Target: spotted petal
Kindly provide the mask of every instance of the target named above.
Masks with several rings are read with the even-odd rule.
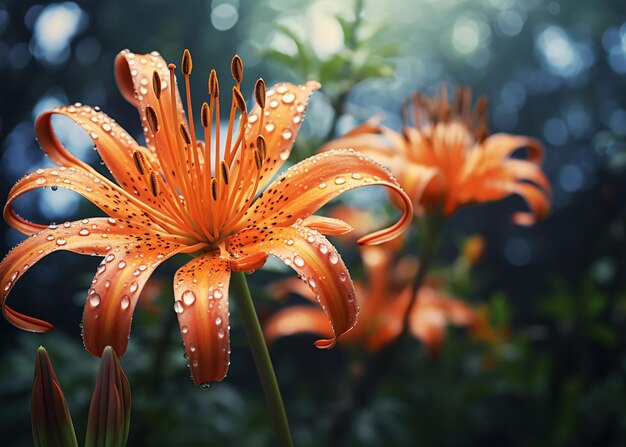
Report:
[[[228,288],[230,277],[230,268],[228,262],[221,260],[218,251],[196,257],[177,271],[174,282],[175,298],[174,309],[177,314],[193,379],[197,385],[215,381],[221,381],[227,373],[230,352],[229,338]]]
[[[159,112],[159,116],[163,121],[164,128],[177,131],[180,122],[186,120],[177,87],[172,91],[170,76],[167,64],[156,51],[149,54],[135,54],[126,49],[119,53],[115,61],[115,75],[118,86],[125,99],[135,106],[139,112],[146,141],[150,151],[155,151],[153,135],[149,128],[146,116],[146,107],[149,105]],[[154,71],[158,72],[161,83],[161,93],[160,100],[163,112],[154,93],[152,85]],[[164,139],[158,143],[166,145],[165,132],[159,132],[158,137]],[[172,102],[172,92],[174,96],[174,101]]]
[[[377,244],[393,239],[398,236],[410,226],[413,208],[410,199],[402,190],[391,174],[383,167],[372,160],[352,150],[334,150],[310,157],[294,166],[278,179],[273,182],[251,207],[243,218],[241,226],[257,225],[282,226],[291,225],[299,219],[305,219],[329,201],[342,193],[362,186],[379,185],[387,187],[394,192],[403,215],[398,222],[389,228],[375,232],[360,239],[359,244]]]
[[[134,242],[111,250],[104,258],[98,269],[88,293],[83,314],[83,338],[86,350],[99,357],[106,346],[111,346],[120,356],[125,353],[128,342],[132,317],[136,303],[144,286],[158,265],[187,247],[166,241],[158,234],[142,233],[141,237],[133,237]]]
[[[117,227],[110,224],[106,218],[97,218],[68,223],[57,226],[52,226],[30,237],[15,247],[4,259],[0,265],[0,305],[6,319],[12,324],[19,328],[34,332],[44,332],[53,328],[50,323],[31,317],[22,314],[5,305],[7,296],[16,283],[28,269],[45,256],[57,250],[69,250],[79,253],[95,256],[104,256],[114,247],[126,246],[131,243],[133,238],[117,231]]]
[[[258,188],[260,191],[280,169],[289,156],[297,134],[301,125],[309,98],[314,91],[320,89],[320,84],[315,81],[309,81],[303,85],[296,85],[288,83],[280,83],[275,85],[267,91],[265,109],[266,116],[261,117],[262,110],[257,104],[248,117],[248,124],[246,128],[245,137],[247,142],[255,142],[258,135],[262,135],[265,139],[267,147],[267,153],[264,160]]]
[[[306,281],[331,323],[334,336],[329,339],[318,340],[315,345],[320,348],[330,348],[335,344],[336,338],[354,326],[358,312],[358,305],[355,299],[355,291],[352,281],[345,265],[336,250],[325,237],[316,231],[302,226],[278,227],[267,230],[252,228],[243,231],[231,239],[228,250],[237,255],[247,255],[260,251],[278,256],[289,265]]]
[[[8,224],[17,230],[25,234],[34,234],[47,226],[30,222],[19,216],[13,209],[13,202],[22,195],[37,188],[48,187],[60,187],[77,192],[97,206],[111,217],[124,220],[131,219],[135,222],[149,227],[154,225],[148,213],[158,214],[158,212],[147,207],[110,181],[96,173],[89,172],[81,168],[61,168],[53,168],[39,169],[33,173],[27,175],[17,182],[11,190],[4,208],[4,217]]]

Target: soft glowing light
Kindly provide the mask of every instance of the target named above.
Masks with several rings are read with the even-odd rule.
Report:
[[[452,36],[453,47],[460,53],[465,54],[470,54],[478,49],[480,42],[480,30],[476,21],[466,18],[460,18],[455,23]]]
[[[52,4],[44,8],[38,16],[35,22],[34,29],[34,54],[37,58],[45,60],[50,63],[58,64],[66,60],[69,55],[69,46],[72,39],[78,32],[85,18],[84,12],[76,3],[70,2]]]
[[[232,4],[228,3],[222,3],[213,8],[211,15],[211,22],[215,29],[221,31],[225,31],[230,29],[235,26],[239,18],[238,11],[236,7]]]

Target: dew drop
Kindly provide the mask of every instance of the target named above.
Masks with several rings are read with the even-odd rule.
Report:
[[[268,122],[265,126],[265,130],[268,132],[272,132],[275,128],[275,126],[272,122]]]
[[[282,99],[283,103],[287,104],[291,104],[295,100],[295,96],[293,93],[289,92],[282,96]]]
[[[105,258],[105,261],[108,262],[110,262],[114,260],[115,259],[115,255],[112,253],[108,254]]]
[[[51,189],[52,191],[56,191],[58,190],[58,186],[54,185],[52,187],[51,185]]]
[[[182,300],[184,304],[188,306],[192,305],[195,301],[196,300],[196,296],[194,292],[190,290],[186,290],[182,295]]]
[[[124,310],[128,309],[130,305],[130,298],[128,295],[124,295],[121,300],[120,303],[121,309]]]
[[[89,304],[93,307],[95,308],[96,307],[99,305],[101,300],[99,295],[97,294],[92,294],[89,298]]]
[[[215,322],[216,325],[221,325],[222,321],[222,318],[219,316],[217,316]]]
[[[312,276],[310,279],[309,277],[309,284],[311,288],[315,288],[316,286],[316,282]]]
[[[55,239],[56,238],[52,235],[49,235],[45,238],[49,241],[51,241]]]
[[[118,264],[118,268],[121,269],[125,268],[126,264],[125,261],[120,261]]]
[[[91,232],[87,229],[82,229],[79,231],[79,235],[84,236],[88,236],[90,233]]]
[[[207,382],[205,382],[200,384],[200,389],[204,390],[208,390],[210,386],[211,385]]]
[[[182,334],[186,334],[190,331],[189,330],[187,326],[182,326],[181,328],[181,332]]]
[[[321,189],[323,189],[327,187],[326,183],[323,182],[321,183],[317,186]]]
[[[214,298],[217,299],[221,299],[223,297],[223,293],[219,290],[215,290],[214,293]]]
[[[103,131],[104,129],[106,132],[110,132],[111,130],[111,126],[110,124],[105,122],[105,123],[102,124]]]
[[[335,184],[340,185],[345,183],[346,181],[344,177],[337,177],[334,181]]]
[[[303,258],[298,255],[296,255],[293,261],[295,265],[299,267],[303,267],[305,264],[305,262]]]
[[[292,131],[289,129],[287,128],[282,131],[281,135],[283,139],[288,140],[293,136]]]
[[[39,185],[46,183],[47,180],[43,177],[41,177],[36,180],[36,184],[40,184]]]
[[[219,330],[218,328],[217,334],[220,339],[224,338],[225,334],[224,330],[221,327]]]
[[[277,100],[271,100],[269,104],[270,108],[271,108],[275,109],[274,108],[278,107],[279,103]]]
[[[182,304],[178,299],[174,304],[174,308],[175,312],[179,314],[183,313],[184,309],[184,308]]]
[[[339,259],[337,253],[333,251],[332,250],[329,254],[329,260],[331,264],[337,264]]]
[[[111,217],[110,216],[107,220],[109,224],[114,225],[116,225],[117,222],[116,219],[115,219]]]
[[[352,178],[357,180],[362,179],[362,178],[361,174],[355,173],[351,174]]]
[[[255,115],[250,115],[248,119],[248,122],[252,124],[256,122],[258,119],[258,115],[254,114]]]
[[[290,149],[286,149],[280,152],[280,156],[281,160],[287,160],[290,154]]]
[[[59,247],[60,246],[66,245],[67,241],[64,239],[58,238],[60,239],[57,239],[56,243]]]
[[[292,246],[294,243],[294,241],[290,239],[287,241],[287,245]]]
[[[136,282],[132,282],[129,287],[129,291],[132,293],[136,292],[138,289],[138,283]]]

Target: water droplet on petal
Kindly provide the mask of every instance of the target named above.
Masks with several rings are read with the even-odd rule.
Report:
[[[183,313],[184,309],[183,305],[182,304],[179,300],[176,300],[174,304],[174,308],[175,312],[179,314]]]
[[[40,184],[39,185],[46,183],[46,178],[42,177],[41,177],[36,180],[36,184]]]
[[[312,276],[310,279],[309,277],[309,284],[311,288],[315,288],[316,286],[316,282]]]
[[[283,103],[287,104],[291,104],[295,100],[295,96],[293,93],[289,92],[282,96],[282,99]]]
[[[120,261],[118,264],[118,268],[121,269],[125,268],[126,264],[125,261]]]
[[[345,183],[346,181],[344,177],[337,177],[334,181],[335,184],[340,185]]]
[[[97,307],[100,303],[101,300],[99,295],[97,294],[92,294],[89,298],[89,304],[93,307]]]
[[[124,310],[128,309],[130,305],[130,298],[128,295],[124,295],[121,300],[120,303],[121,309]]]
[[[219,316],[217,316],[215,321],[216,325],[221,325],[222,321],[222,318]]]
[[[186,326],[182,326],[181,329],[182,334],[187,334],[189,331],[188,327]]]
[[[188,306],[192,305],[195,301],[196,300],[196,296],[194,292],[190,290],[186,290],[182,295],[182,300],[184,304]]]
[[[331,251],[329,254],[329,260],[331,264],[337,264],[339,259],[337,254],[335,251]]]
[[[132,282],[129,287],[129,291],[132,293],[136,292],[138,289],[138,283],[136,282]]]
[[[52,235],[49,235],[45,238],[49,241],[51,241],[55,239],[56,238]]]
[[[60,239],[57,239],[56,243],[59,247],[60,246],[66,245],[67,241],[64,239],[58,238]]]
[[[221,299],[223,297],[223,293],[219,290],[215,290],[214,293],[214,298],[217,299]]]
[[[287,160],[290,154],[290,149],[286,149],[280,152],[280,156],[281,160]]]
[[[217,334],[220,339],[223,338],[224,338],[225,334],[224,330],[221,327],[219,330],[218,328]]]
[[[82,229],[79,231],[79,235],[84,236],[88,236],[90,233],[91,232],[87,229]]]
[[[352,176],[353,179],[358,179],[356,180],[362,179],[362,178],[361,174],[355,173],[353,173]]]
[[[287,128],[282,131],[281,135],[283,139],[287,140],[291,139],[291,138],[293,135],[292,131],[289,129]]]
[[[268,132],[272,132],[275,128],[275,126],[272,122],[268,122],[265,126],[265,130]]]
[[[326,186],[326,183],[323,182],[318,185],[320,189],[322,189],[326,188],[327,184]]]
[[[299,267],[303,267],[305,264],[305,262],[303,258],[298,255],[296,255],[293,261],[295,265]]]

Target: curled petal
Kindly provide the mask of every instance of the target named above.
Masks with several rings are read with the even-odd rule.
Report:
[[[41,114],[37,119],[35,125],[35,130],[39,143],[46,154],[59,166],[80,168],[100,178],[96,170],[72,155],[60,142],[56,136],[51,122],[53,115],[61,115],[69,118],[82,128],[91,138],[103,161],[119,184],[126,190],[145,200],[153,198],[144,191],[145,183],[134,167],[133,153],[139,150],[144,154],[146,161],[152,170],[159,170],[158,161],[152,152],[142,149],[132,137],[112,119],[102,112],[87,106],[75,105],[62,107]]]
[[[350,232],[354,229],[347,223],[339,219],[323,216],[311,215],[302,222],[302,225],[326,235],[342,235]]]
[[[33,173],[27,175],[17,182],[11,190],[4,208],[4,217],[8,224],[15,229],[25,234],[32,234],[45,228],[46,226],[29,222],[18,215],[13,208],[13,202],[22,195],[37,188],[48,187],[60,187],[77,192],[97,206],[103,211],[113,218],[126,219],[131,215],[133,221],[149,227],[153,224],[146,211],[142,209],[140,203],[128,196],[128,194],[116,185],[98,174],[94,174],[79,168],[61,168],[53,168],[39,169]]]
[[[358,313],[358,305],[355,298],[354,286],[346,267],[336,250],[320,233],[305,227],[276,227],[268,232],[253,227],[239,233],[232,238],[228,248],[229,252],[243,255],[260,251],[272,254],[279,257],[288,265],[292,267],[309,286],[331,323],[334,336],[329,339],[318,340],[315,345],[320,348],[329,348],[335,345],[336,338],[354,326]]]
[[[221,381],[227,373],[230,352],[229,337],[228,289],[230,278],[230,267],[228,262],[220,259],[218,252],[211,252],[197,257],[178,270],[174,280],[175,299],[174,308],[177,314],[194,383],[199,385],[214,381]]]
[[[150,151],[155,152],[153,136],[146,115],[146,107],[151,106],[154,110],[158,111],[164,127],[173,131],[178,130],[179,123],[185,121],[184,113],[177,86],[174,86],[174,104],[172,104],[172,96],[170,75],[167,64],[158,53],[154,52],[149,54],[134,54],[127,49],[119,53],[115,61],[115,75],[118,86],[125,99],[135,106],[139,112],[146,141]],[[157,99],[153,90],[153,77],[155,70],[158,74],[161,87],[160,100]],[[165,138],[165,132],[159,132],[156,138]],[[166,139],[159,143],[167,144]],[[164,113],[160,113],[161,107]]]
[[[273,182],[248,210],[242,221],[242,226],[257,225],[291,225],[299,219],[305,219],[339,194],[362,186],[379,185],[385,186],[395,193],[402,215],[399,221],[389,228],[375,232],[357,241],[362,244],[376,244],[385,242],[398,236],[410,226],[413,208],[410,200],[390,173],[383,167],[372,160],[352,150],[334,150],[310,157],[294,166],[278,179]]]
[[[98,268],[87,296],[83,316],[83,338],[85,346],[89,352],[96,356],[100,356],[106,346],[112,346],[121,357],[126,352],[133,312],[143,287],[160,263],[183,250],[183,246],[164,241],[159,234],[142,234],[141,239],[127,245],[115,248],[109,251]]]
[[[90,404],[85,445],[89,447],[104,446],[125,447],[128,436],[130,423],[131,397],[129,382],[119,363],[116,353],[111,347],[107,347],[104,351],[101,359],[96,383]]]
[[[106,218],[95,218],[52,226],[30,237],[15,247],[4,259],[0,265],[0,306],[6,319],[12,324],[21,329],[34,332],[45,332],[53,328],[50,323],[31,317],[22,314],[5,305],[7,296],[16,283],[25,273],[30,268],[43,257],[57,250],[67,250],[87,255],[104,256],[114,247],[125,246],[131,244],[134,238],[120,232],[121,228],[116,225],[112,225]]]
[[[308,306],[293,306],[275,314],[270,318],[264,326],[264,334],[268,342],[274,342],[277,338],[300,333],[312,333],[327,338],[333,337],[333,330],[329,323],[326,315],[322,310]]]
[[[45,348],[40,347],[36,356],[31,408],[32,428],[33,441],[36,447],[62,446],[67,447],[78,446],[72,420],[59,382]]]
[[[292,147],[304,117],[304,114],[310,95],[321,87],[317,81],[309,81],[303,85],[296,85],[288,83],[278,83],[266,92],[265,111],[269,116],[262,116],[262,111],[257,104],[248,117],[245,133],[245,140],[253,143],[260,134],[266,140],[267,153],[262,165],[262,170],[259,182],[258,190],[262,190],[283,165],[284,161],[288,159]]]
[[[540,142],[534,138],[500,133],[492,135],[485,140],[482,144],[486,153],[491,157],[502,160],[508,157],[517,150],[523,147],[527,147],[528,153],[527,160],[535,164],[540,164],[543,158],[543,148]]]

